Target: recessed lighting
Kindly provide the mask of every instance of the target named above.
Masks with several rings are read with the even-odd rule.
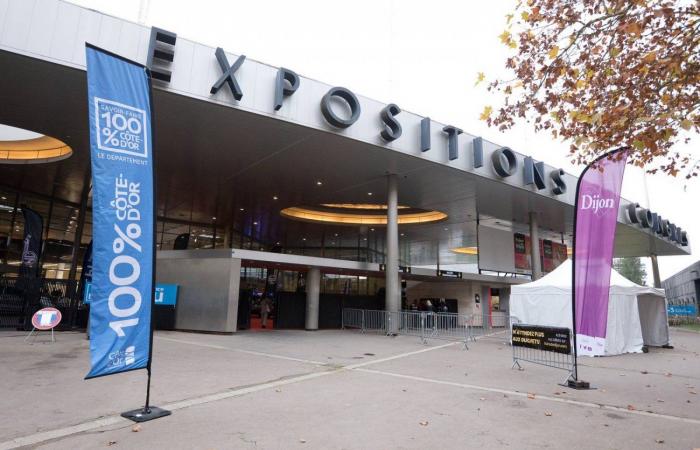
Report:
[[[214,216],[213,215],[212,220],[216,220],[218,219]]]
[[[402,233],[401,232],[400,236],[404,236],[406,234]]]
[[[253,222],[254,227],[255,226],[258,225],[258,222]]]
[[[276,245],[281,245],[281,243],[280,242],[276,242]]]
[[[278,200],[278,198],[275,194],[275,196],[273,196],[273,200]]]
[[[244,211],[244,208],[239,208],[240,211]]]
[[[445,227],[444,230],[447,231],[448,231],[448,227]]]
[[[365,241],[367,241],[369,239],[365,237],[364,240]]]
[[[333,241],[332,240],[331,245],[335,245],[335,242]]]
[[[316,180],[316,183],[319,187],[320,186],[323,184],[322,181],[318,180],[317,182]]]
[[[7,198],[4,196],[1,197],[2,200],[6,200]]]
[[[306,238],[302,238],[302,241],[306,241]]]
[[[370,231],[375,231],[375,229],[374,228],[370,228]]]
[[[372,192],[368,192],[367,194],[368,196],[372,196],[374,194]]]
[[[338,237],[338,233],[335,233],[334,236],[337,237]]]

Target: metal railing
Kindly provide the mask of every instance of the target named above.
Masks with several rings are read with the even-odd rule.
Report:
[[[54,307],[60,310],[63,316],[59,329],[69,329],[75,326],[78,309],[83,307],[78,290],[78,282],[73,280],[34,278],[0,278],[0,328],[16,328],[27,327],[33,313],[41,308]]]
[[[454,340],[463,342],[466,349],[470,335],[470,316],[451,313],[439,313],[420,311],[400,311],[394,312],[379,310],[367,310],[344,308],[342,314],[342,329],[358,329],[362,332],[376,332],[388,335],[403,335],[419,337],[423,343],[427,343],[428,339]]]

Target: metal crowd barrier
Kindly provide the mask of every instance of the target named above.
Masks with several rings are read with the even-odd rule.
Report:
[[[567,354],[532,348],[512,345],[512,353],[513,363],[511,368],[516,368],[523,370],[520,362],[527,362],[563,370],[567,372],[567,376],[564,382],[572,376],[574,368],[574,361],[573,350]],[[512,328],[513,324],[518,324],[523,323],[516,317],[510,316],[510,332],[512,336]],[[570,348],[573,349],[573,336],[570,339]]]
[[[358,329],[362,332],[377,332],[388,335],[403,335],[419,337],[423,343],[427,343],[428,339],[454,340],[463,342],[466,349],[470,335],[470,316],[451,313],[439,313],[420,311],[402,311],[394,312],[378,310],[365,310],[344,308],[342,314],[342,329]]]

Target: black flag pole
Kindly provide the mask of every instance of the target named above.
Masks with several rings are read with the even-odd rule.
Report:
[[[156,224],[157,212],[157,188],[155,162],[155,152],[152,150],[152,165],[151,163],[153,182],[153,232],[152,267],[150,302],[151,306],[150,321],[149,350],[149,356],[146,368],[147,372],[147,382],[145,403],[143,408],[129,411],[122,413],[121,416],[136,422],[144,422],[171,415],[171,411],[150,405],[150,396],[152,372],[153,347],[154,325],[153,315],[155,311],[156,262],[157,240],[157,228]],[[145,65],[144,67],[148,82],[148,92],[151,111],[150,123],[151,129],[151,143],[152,149],[155,149],[156,140],[153,131],[154,108],[152,90],[152,81],[151,72]]]

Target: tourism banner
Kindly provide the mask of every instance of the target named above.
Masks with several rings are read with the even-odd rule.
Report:
[[[145,67],[90,45],[86,44],[90,139],[93,185],[93,229],[91,305],[90,310],[90,337],[91,369],[86,378],[90,378],[150,367],[151,331],[151,313],[153,296],[154,236],[154,204],[150,79]]]
[[[574,318],[576,346],[577,354],[591,356],[604,355],[607,323],[611,267],[621,188],[627,156],[626,152],[615,150],[599,158],[585,168],[578,181],[576,198],[573,270]]]
[[[39,213],[25,206],[22,206],[22,212],[24,220],[23,247],[19,272],[20,277],[34,278],[38,276],[40,271],[39,262],[41,255],[43,227],[43,219]]]

